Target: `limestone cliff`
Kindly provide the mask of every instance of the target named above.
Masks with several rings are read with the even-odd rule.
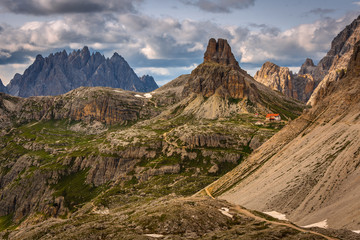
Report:
[[[315,105],[318,98],[317,94],[321,94],[328,82],[338,81],[341,76],[341,72],[346,70],[346,69],[351,57],[355,43],[359,40],[360,32],[360,16],[356,19],[335,37],[331,44],[331,48],[325,57],[321,59],[312,75],[317,81],[321,81],[314,91],[308,102],[311,105]]]
[[[65,51],[52,54],[45,58],[38,54],[34,62],[22,75],[16,74],[7,87],[8,92],[12,95],[23,97],[36,96],[59,95],[82,86],[86,86],[93,87],[98,86],[120,88],[127,90],[142,92],[152,91],[158,87],[153,78],[148,78],[140,79],[122,56],[116,53],[110,58],[106,58],[98,52],[90,54],[89,49],[85,47],[81,50],[76,50],[69,54]]]
[[[359,185],[360,173],[359,137],[360,133],[360,79],[359,75],[360,65],[360,43],[356,43],[348,65],[346,75],[343,71],[340,81],[327,82],[326,87],[320,91],[315,105],[265,143],[246,160],[235,169],[210,187],[214,193],[220,193],[226,191],[221,197],[229,201],[262,211],[276,211],[286,214],[287,218],[302,226],[326,220],[330,228],[360,229],[360,215],[360,189]]]
[[[241,68],[231,52],[231,48],[226,40],[220,38],[216,43],[216,39],[210,39],[204,57],[204,62],[192,71],[182,90],[183,97],[195,97],[188,101],[183,113],[192,114],[201,118],[218,118],[241,112],[257,112],[263,114],[270,112],[280,112],[286,120],[289,116],[285,112],[290,108],[299,110],[299,103],[274,91],[257,82]]]
[[[311,59],[307,59],[305,63],[303,64],[302,69],[298,74],[294,74],[286,67],[281,67],[273,63],[269,62],[264,63],[261,69],[255,74],[254,79],[259,82],[269,87],[282,93],[286,96],[305,102],[308,100],[317,84],[310,73],[311,73],[314,66]]]

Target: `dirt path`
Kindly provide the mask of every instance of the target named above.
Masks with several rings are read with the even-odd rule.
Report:
[[[333,238],[314,231],[308,230],[303,229],[294,225],[290,223],[281,222],[271,221],[266,219],[259,216],[254,215],[254,214],[246,209],[245,209],[238,205],[236,205],[235,208],[235,210],[239,213],[254,219],[260,221],[264,221],[268,223],[281,226],[285,226],[296,230],[301,232],[308,233],[309,233],[323,237],[328,240],[338,240],[337,238]],[[211,194],[207,187],[206,189],[205,187],[205,191],[209,197],[215,199]]]

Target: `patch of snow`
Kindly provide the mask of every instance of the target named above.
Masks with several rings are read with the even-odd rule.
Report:
[[[229,209],[224,207],[220,208],[222,209],[218,209],[222,214],[231,218],[234,216],[229,213]]]
[[[151,94],[155,94],[155,92],[151,92]]]
[[[145,234],[145,236],[156,238],[160,238],[164,237],[164,235],[158,234]]]
[[[122,93],[124,91],[116,90],[112,90],[115,92]]]
[[[152,95],[149,93],[145,93],[144,96],[146,98],[152,98]]]
[[[288,220],[286,217],[286,215],[275,211],[272,211],[268,212],[264,212],[265,214],[270,215],[270,216],[280,220]]]
[[[328,228],[327,219],[324,220],[320,222],[304,226],[301,227],[305,228],[309,228],[313,227],[326,228],[324,229]]]
[[[355,233],[360,234],[360,230],[351,230]]]
[[[143,98],[143,96],[136,94],[137,95],[133,95],[136,97]]]

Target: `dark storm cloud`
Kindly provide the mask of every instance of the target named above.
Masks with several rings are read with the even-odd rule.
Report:
[[[184,4],[196,6],[197,7],[204,11],[208,12],[217,13],[227,13],[231,12],[235,9],[242,9],[247,8],[254,5],[255,1],[256,0],[181,0]]]
[[[36,0],[0,0],[0,6],[7,11],[19,14],[40,15],[65,14],[63,13],[81,13],[104,12],[118,12],[123,13],[132,12],[136,12],[136,5],[142,2],[144,0],[76,0],[50,0],[46,1]]]

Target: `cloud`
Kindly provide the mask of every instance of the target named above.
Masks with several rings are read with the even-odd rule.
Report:
[[[330,44],[332,40],[345,26],[353,21],[357,15],[354,12],[340,19],[325,18],[310,24],[303,24],[287,30],[281,31],[265,25],[259,26],[259,31],[255,30],[251,31],[248,36],[232,43],[234,52],[241,56],[241,62],[246,63],[261,64],[267,61],[273,61],[278,64],[287,66],[301,64],[308,56],[317,60],[323,57],[330,48]],[[239,34],[236,32],[235,36]]]
[[[313,9],[309,11],[302,15],[305,17],[307,17],[311,15],[314,15],[323,17],[327,15],[328,14],[333,13],[337,10],[333,9],[329,9],[325,8],[327,9],[321,8],[317,8]]]
[[[256,0],[180,0],[185,4],[195,6],[199,8],[204,11],[214,13],[228,13],[232,12],[233,9],[242,9],[247,8],[254,5],[255,1]]]
[[[206,46],[210,37],[228,39],[235,56],[239,61],[241,66],[255,68],[262,65],[266,61],[272,61],[280,65],[289,66],[300,66],[307,56],[317,60],[323,57],[330,48],[331,40],[349,23],[356,18],[356,14],[350,14],[340,19],[324,18],[310,24],[305,24],[283,31],[278,28],[264,24],[251,24],[247,26],[222,26],[210,21],[179,20],[169,17],[156,18],[138,13],[117,14],[113,13],[95,13],[91,14],[69,14],[58,20],[29,22],[20,27],[16,27],[0,23],[0,69],[10,72],[20,68],[10,67],[14,64],[23,64],[29,62],[29,58],[33,58],[39,53],[46,57],[49,53],[64,49],[69,50],[80,49],[85,45],[110,57],[116,51],[126,59],[132,67],[144,73],[148,71],[156,76],[163,82],[175,78],[178,74],[190,72],[185,68],[201,63]]]
[[[66,13],[83,13],[106,12],[120,12],[118,13],[136,12],[136,5],[142,2],[144,0],[105,0],[107,1],[99,0],[33,0],[0,0],[0,6],[4,9],[10,12],[18,14],[41,15],[63,14]]]

